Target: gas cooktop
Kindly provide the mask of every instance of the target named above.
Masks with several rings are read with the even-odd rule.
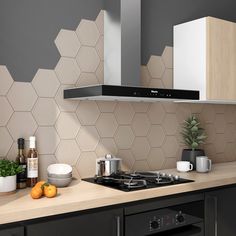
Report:
[[[91,178],[87,178],[83,179],[83,180],[88,182],[105,186],[124,191],[134,191],[138,190],[154,188],[159,187],[171,185],[175,185],[184,183],[195,182],[192,180],[180,178],[180,176],[158,172],[133,172],[129,173],[125,172],[119,172],[121,173],[114,174],[110,176],[105,177],[97,176]]]

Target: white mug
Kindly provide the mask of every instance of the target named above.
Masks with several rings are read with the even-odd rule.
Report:
[[[192,164],[188,161],[178,161],[177,164],[177,170],[180,172],[187,172],[193,170],[193,164]]]
[[[199,156],[197,157],[196,158],[196,171],[199,172],[203,173],[208,172],[211,170],[212,163],[210,159],[209,160],[207,156]]]

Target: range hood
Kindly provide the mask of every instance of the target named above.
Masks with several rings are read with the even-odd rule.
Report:
[[[104,27],[104,85],[94,85],[83,87],[77,87],[66,89],[64,91],[64,99],[95,100],[148,101],[155,101],[163,99],[173,100],[199,100],[199,92],[191,90],[181,90],[169,89],[149,88],[141,87],[140,84],[141,54],[141,0],[105,0]]]

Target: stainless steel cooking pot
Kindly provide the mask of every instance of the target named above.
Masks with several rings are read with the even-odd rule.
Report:
[[[119,158],[113,157],[112,155],[108,154],[104,156],[106,157],[105,158],[101,158],[97,159],[96,168],[96,174],[99,176],[109,176],[113,174],[115,174],[120,171],[121,163],[121,159]]]

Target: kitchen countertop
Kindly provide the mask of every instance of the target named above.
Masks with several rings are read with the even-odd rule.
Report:
[[[57,197],[52,199],[44,198],[34,200],[29,196],[30,189],[21,190],[12,195],[4,196],[0,196],[0,224],[10,223],[20,221],[59,214],[89,209],[141,200],[181,193],[210,188],[232,184],[236,184],[236,162],[227,162],[229,163],[214,164],[211,172],[202,174],[195,172],[183,173],[179,173],[174,169],[166,170],[162,170],[162,172],[169,173],[175,173],[181,176],[181,177],[194,180],[195,182],[188,183],[177,185],[142,190],[131,192],[125,192],[94,184],[82,181],[74,181],[71,186],[63,189],[59,189],[59,193]]]

